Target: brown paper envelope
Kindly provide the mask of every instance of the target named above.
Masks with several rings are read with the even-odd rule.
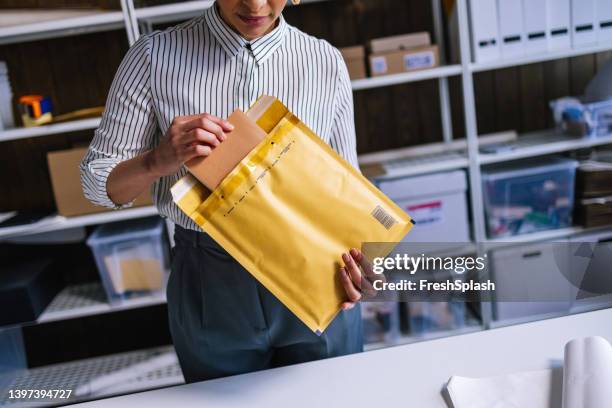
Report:
[[[199,157],[186,162],[189,171],[203,184],[212,191],[217,187],[220,183],[240,162],[254,148],[266,137],[266,133],[253,121],[248,118],[242,111],[236,110],[227,120],[234,126],[234,130],[227,134],[227,139],[214,148],[208,157]]]

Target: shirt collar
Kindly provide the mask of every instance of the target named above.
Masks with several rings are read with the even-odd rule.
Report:
[[[212,6],[205,10],[204,17],[208,27],[226,53],[231,57],[235,57],[243,48],[248,47],[249,42],[227,25],[219,13],[215,2]],[[287,24],[281,13],[277,26],[269,33],[250,42],[251,51],[258,65],[262,63],[282,45],[287,29]]]

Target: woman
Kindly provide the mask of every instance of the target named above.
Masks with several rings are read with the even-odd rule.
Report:
[[[102,120],[81,166],[84,194],[94,203],[114,208],[129,207],[135,198],[153,184],[153,196],[160,214],[176,224],[172,269],[167,290],[170,329],[185,379],[190,382],[362,351],[360,307],[353,307],[360,298],[359,288],[361,276],[357,261],[363,257],[354,249],[342,255],[345,263],[339,274],[348,295],[343,310],[320,337],[314,334],[192,221],[177,208],[171,199],[170,186],[187,172],[182,164],[195,156],[206,156],[232,131],[232,125],[223,119],[237,108],[245,111],[262,94],[276,96],[294,113],[353,165],[357,167],[351,86],[346,67],[338,51],[326,42],[307,35],[286,23],[281,14],[287,0],[219,0],[201,16],[174,27],[143,36],[129,49],[113,81]]]

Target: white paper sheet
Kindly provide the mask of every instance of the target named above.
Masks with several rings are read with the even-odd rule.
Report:
[[[454,408],[515,408],[519,407],[542,408],[599,408],[612,406],[612,348],[607,340],[600,337],[590,337],[572,340],[566,345],[563,368],[562,387],[557,371],[551,369],[516,373],[502,376],[482,378],[472,378],[456,376],[451,377],[446,388]]]

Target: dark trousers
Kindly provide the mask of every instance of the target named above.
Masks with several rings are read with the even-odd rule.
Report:
[[[173,341],[186,382],[194,382],[269,368],[359,352],[363,350],[361,313],[359,306],[347,311],[340,312],[322,335],[318,336],[308,328],[206,233],[184,229],[177,225],[175,232],[175,246],[172,253],[172,265],[167,290],[169,321]]]

